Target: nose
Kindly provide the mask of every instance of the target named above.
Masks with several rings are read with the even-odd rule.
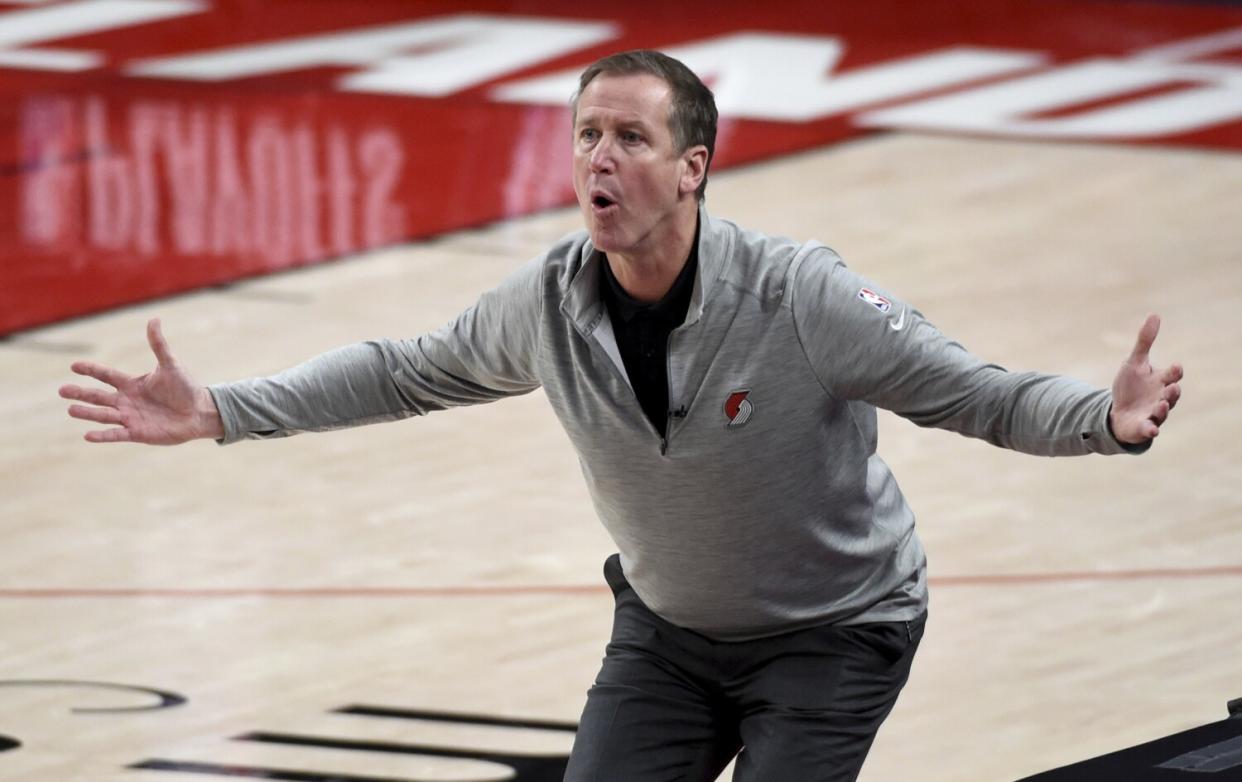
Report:
[[[606,136],[599,140],[591,151],[589,160],[590,168],[593,173],[611,173],[615,167],[615,162],[612,152],[612,145],[608,137]]]

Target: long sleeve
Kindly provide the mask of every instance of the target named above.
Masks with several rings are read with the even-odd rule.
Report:
[[[281,437],[304,432],[329,430],[404,418],[456,406],[484,403],[532,391],[541,385],[537,375],[543,258],[528,263],[444,327],[414,339],[369,341],[335,349],[273,376],[209,386],[225,424],[224,444],[246,439]]]
[[[922,426],[943,428],[1014,450],[1045,456],[1133,452],[1146,449],[1123,446],[1109,433],[1107,421],[1112,395],[1069,377],[1031,372],[1009,372],[998,365],[984,362],[938,330],[909,304],[848,269],[835,254],[825,248],[804,258],[798,270],[792,308],[805,353],[826,392],[841,400],[859,400],[894,412]]]

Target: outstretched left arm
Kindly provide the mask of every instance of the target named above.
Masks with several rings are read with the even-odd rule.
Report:
[[[1183,377],[1183,367],[1176,362],[1163,369],[1153,367],[1149,359],[1149,353],[1159,331],[1160,317],[1153,314],[1148,316],[1140,331],[1133,351],[1120,368],[1112,385],[1113,404],[1109,416],[1109,422],[1115,437],[1122,443],[1134,445],[1143,443],[1157,436],[1169,413],[1179,400],[1181,393],[1179,382]]]

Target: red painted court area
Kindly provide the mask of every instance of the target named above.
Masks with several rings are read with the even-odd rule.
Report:
[[[636,3],[602,10],[564,2],[477,3],[465,14],[457,4],[326,0],[68,0],[0,4],[0,335],[137,301],[342,257],[364,250],[571,203],[567,104],[578,70],[604,53],[634,47],[660,48],[683,59],[714,86],[722,114],[715,170],[891,129],[1069,141],[1242,148],[1242,7],[1218,4],[1009,0],[998,2],[793,2],[763,6]]]

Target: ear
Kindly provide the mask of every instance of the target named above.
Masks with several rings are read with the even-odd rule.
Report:
[[[707,148],[703,145],[696,145],[687,149],[681,156],[683,165],[681,176],[679,182],[679,195],[692,194],[696,191],[706,175],[708,156]]]

